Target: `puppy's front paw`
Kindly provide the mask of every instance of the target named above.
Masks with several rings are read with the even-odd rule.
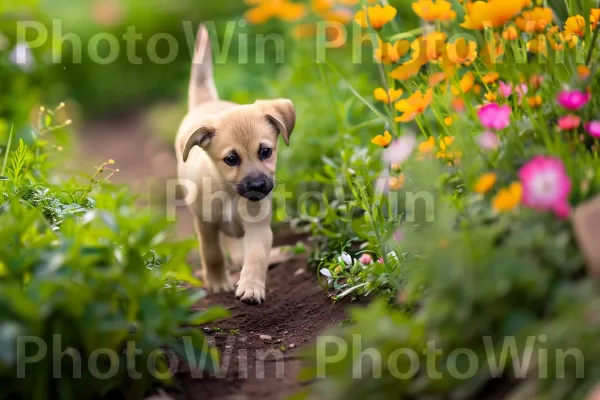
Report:
[[[227,292],[233,291],[234,287],[229,277],[229,274],[225,272],[226,273],[216,275],[208,274],[204,275],[204,287],[214,293]]]
[[[265,300],[265,283],[259,281],[247,279],[240,279],[237,284],[236,298],[249,305],[257,305],[263,303]]]

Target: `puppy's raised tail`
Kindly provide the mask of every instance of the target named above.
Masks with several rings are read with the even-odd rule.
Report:
[[[205,102],[215,101],[219,99],[215,85],[213,75],[213,60],[210,37],[209,33],[205,26],[200,25],[196,38],[194,55],[192,63],[191,76],[188,95],[188,106],[190,110]]]

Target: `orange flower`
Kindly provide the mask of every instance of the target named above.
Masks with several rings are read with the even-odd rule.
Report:
[[[292,3],[288,0],[264,0],[260,1],[252,0],[247,0],[247,3],[256,6],[245,13],[245,19],[252,24],[262,24],[272,18],[278,18],[284,21],[291,22],[297,21],[303,18],[307,12],[307,7],[303,4]]]
[[[393,139],[389,131],[385,131],[383,135],[377,135],[370,141],[374,144],[378,146],[385,147],[383,148],[388,147],[392,140]]]
[[[425,60],[425,62],[437,60],[444,54],[447,36],[447,34],[442,32],[434,31],[412,42],[411,46],[413,59]]]
[[[386,93],[386,90],[382,88],[377,88],[374,92],[374,96],[376,100],[384,102],[385,104],[389,104],[390,102],[394,102],[402,96],[404,90],[400,89],[395,90],[390,88]]]
[[[540,35],[537,36],[537,37],[527,43],[527,50],[530,52],[538,54],[546,55],[548,50],[547,41],[546,36]]]
[[[480,78],[484,84],[492,84],[496,82],[499,78],[499,73],[495,72],[490,72]]]
[[[367,28],[369,24],[375,29],[380,29],[395,18],[397,12],[396,8],[389,5],[384,6],[378,5],[366,7],[356,13],[355,18],[356,23],[363,28]]]
[[[444,81],[448,79],[448,75],[444,72],[439,72],[433,74],[429,76],[429,82],[428,82],[430,87],[433,87]]]
[[[411,60],[394,69],[390,74],[391,78],[401,81],[406,80],[413,76],[417,75],[424,64],[421,63],[417,60]]]
[[[390,190],[400,190],[404,187],[405,181],[406,179],[404,174],[403,173],[396,177],[392,177],[388,179],[388,186]]]
[[[465,94],[471,91],[471,90],[474,86],[475,78],[474,74],[471,72],[467,72],[461,79],[457,88],[454,84],[451,89],[454,95],[458,95],[462,93]]]
[[[503,39],[509,41],[514,41],[518,39],[519,35],[519,33],[517,29],[513,26],[508,26],[510,27],[505,28],[502,34]]]
[[[479,178],[475,184],[474,189],[476,193],[484,194],[488,192],[488,191],[492,189],[497,180],[497,175],[494,173],[486,173]]]
[[[553,20],[553,14],[552,9],[548,8],[540,7],[536,7],[532,10],[522,12],[522,15],[516,18],[515,22],[518,28],[522,31],[528,33],[538,32],[543,32],[546,28]]]
[[[571,35],[576,35],[582,38],[585,34],[586,27],[585,18],[580,15],[575,15],[577,16],[572,16],[567,19],[565,23],[565,33],[568,41]]]
[[[520,13],[523,9],[531,4],[531,0],[489,0],[488,2],[478,1],[466,4],[467,15],[464,22],[460,25],[467,29],[481,30],[485,27],[492,27],[496,28],[501,26],[512,19],[516,15]]]
[[[407,54],[410,49],[411,45],[409,41],[403,40],[399,40],[393,44],[389,43],[381,42],[379,48],[375,50],[375,59],[379,62],[386,64],[391,64],[398,61],[402,57]]]
[[[396,119],[397,122],[407,122],[411,121],[419,114],[423,113],[428,108],[432,101],[433,97],[433,90],[430,88],[423,94],[420,90],[416,92],[407,99],[401,100],[395,104],[395,108],[404,114]]]
[[[528,97],[528,103],[531,108],[537,108],[541,106],[543,102],[542,96],[538,94],[538,95]]]
[[[590,75],[591,73],[590,68],[585,65],[580,65],[578,66],[577,67],[577,71],[578,77],[582,80],[583,80],[587,79]]]
[[[492,203],[493,209],[499,212],[503,212],[510,211],[516,208],[520,204],[522,196],[522,184],[519,182],[513,182],[508,188],[504,188],[499,191],[497,195],[493,198]]]
[[[418,146],[418,151],[423,155],[431,153],[434,149],[436,144],[435,141],[434,137],[429,137],[428,140],[421,142]]]
[[[465,110],[465,102],[463,98],[461,97],[457,97],[453,99],[452,98],[451,104],[453,108],[456,112],[461,112]]]
[[[447,126],[451,126],[454,122],[456,118],[456,116],[454,116],[450,115],[452,116],[447,116],[444,120],[444,124]]]
[[[469,65],[473,63],[477,57],[477,43],[473,41],[468,41],[464,38],[461,37],[453,43],[449,43],[446,47],[447,55],[449,61],[455,64],[464,65]]]
[[[590,19],[592,27],[592,30],[596,29],[596,26],[598,22],[600,19],[600,8],[592,8],[591,11]]]
[[[412,4],[413,11],[421,18],[426,21],[446,21],[456,19],[456,12],[451,9],[452,4],[445,0],[422,0],[418,0]]]

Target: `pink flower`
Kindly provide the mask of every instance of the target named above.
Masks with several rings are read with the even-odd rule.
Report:
[[[378,258],[377,262],[380,264],[384,264],[384,259],[382,258]]]
[[[559,218],[564,218],[568,217],[570,210],[568,199],[571,188],[571,182],[568,176],[561,160],[553,157],[545,156],[536,156],[524,165],[519,171],[519,178],[523,185],[523,204],[533,209],[543,211],[553,211]]]
[[[496,134],[490,131],[487,131],[478,136],[477,141],[482,150],[492,151],[497,149],[501,144],[500,140]]]
[[[522,99],[528,92],[528,88],[526,84],[522,83],[522,84],[516,86],[515,90],[517,93],[519,97],[519,100],[523,100]]]
[[[588,122],[584,125],[584,126],[586,130],[591,136],[596,138],[600,138],[600,120],[596,120]]]
[[[414,148],[416,143],[416,139],[414,135],[410,134],[406,134],[395,141],[384,151],[383,155],[383,159],[385,163],[389,165],[396,164],[400,164],[407,160],[411,154]]]
[[[393,236],[394,240],[399,243],[400,242],[404,241],[405,237],[403,230],[400,228],[399,228],[394,232]]]
[[[490,129],[501,130],[509,126],[510,122],[511,108],[507,105],[500,106],[495,103],[490,103],[482,106],[478,111],[478,116],[482,125],[486,128]]]
[[[512,90],[513,90],[512,84],[508,83],[508,84],[500,80],[498,90],[501,95],[506,98],[507,98],[512,94]]]
[[[368,265],[372,263],[373,262],[372,258],[369,254],[365,253],[363,253],[359,259],[359,262],[363,265]]]
[[[580,126],[581,122],[581,118],[575,115],[568,115],[561,117],[558,121],[558,125],[561,130],[572,130],[576,129]]]
[[[569,110],[577,110],[581,108],[587,104],[591,98],[591,94],[587,93],[577,90],[563,90],[558,94],[557,101],[560,106]]]

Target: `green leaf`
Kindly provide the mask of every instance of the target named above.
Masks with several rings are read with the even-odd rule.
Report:
[[[188,324],[192,325],[201,325],[223,319],[227,318],[231,315],[229,311],[221,307],[211,307],[204,311],[198,312],[190,315]]]

